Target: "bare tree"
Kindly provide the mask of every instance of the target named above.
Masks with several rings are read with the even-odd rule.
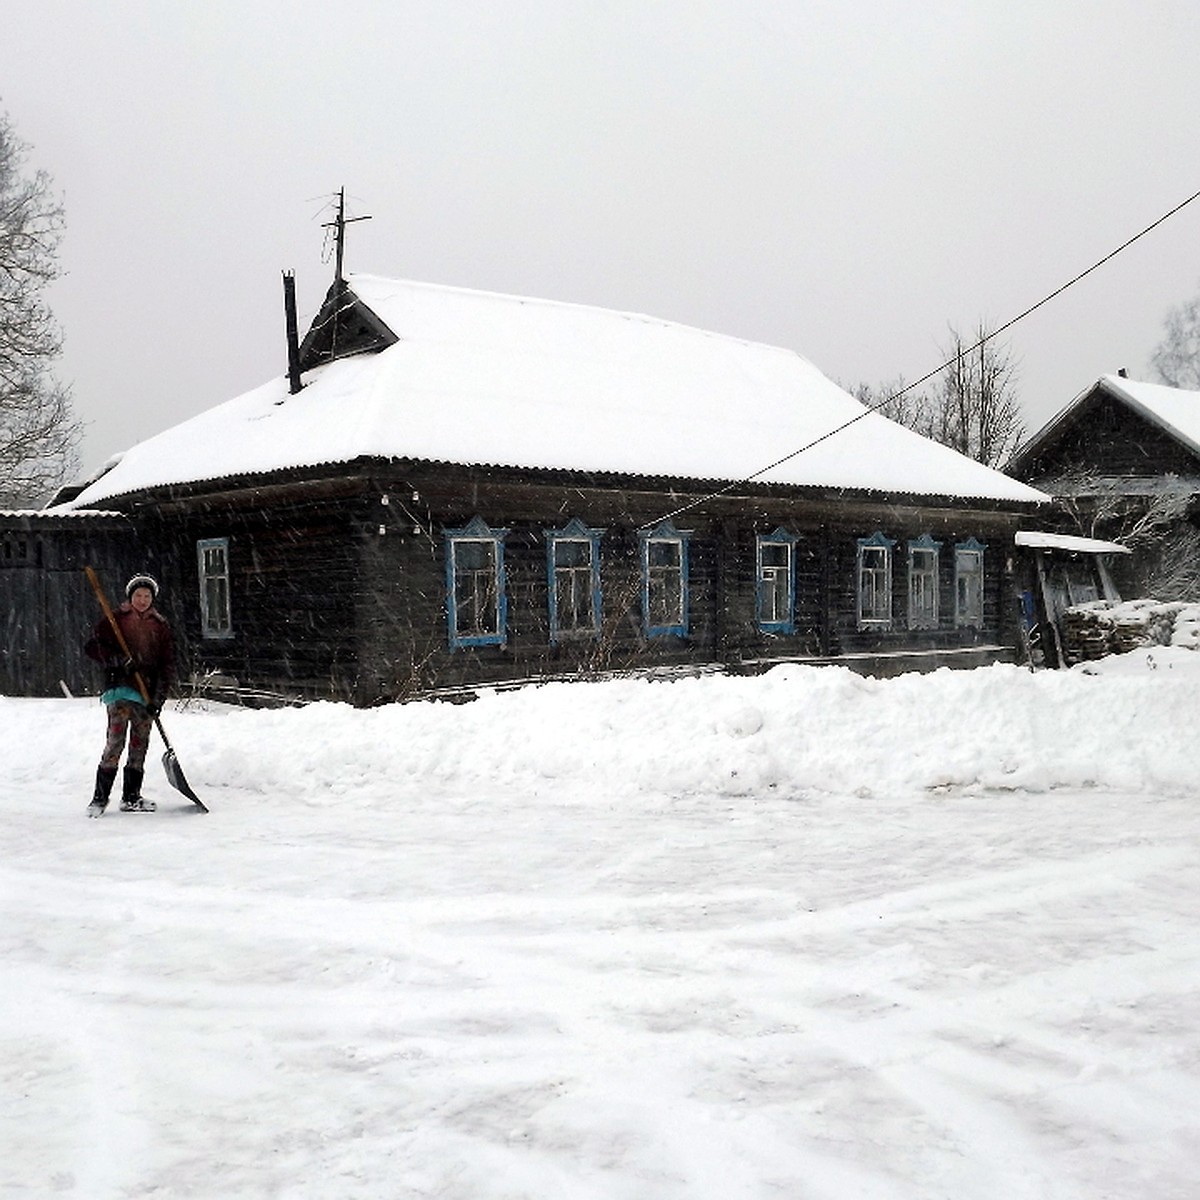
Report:
[[[1149,595],[1168,600],[1180,600],[1195,602],[1200,599],[1200,529],[1190,525],[1178,526],[1175,532],[1154,545],[1149,560],[1143,571],[1145,582],[1144,589]]]
[[[1200,597],[1200,531],[1189,520],[1197,501],[1190,486],[1169,476],[1151,486],[1131,492],[1129,479],[1101,475],[1090,467],[1078,465],[1037,484],[1054,495],[1059,506],[1081,535],[1118,542],[1134,552],[1132,579],[1142,593],[1162,600],[1193,599]]]
[[[1170,310],[1165,320],[1163,337],[1151,355],[1151,364],[1161,382],[1181,389],[1200,390],[1200,293]]]
[[[939,377],[929,415],[928,435],[968,456],[993,467],[1001,466],[1023,440],[1025,431],[1016,390],[1016,364],[1010,347],[990,337],[981,321],[970,336],[964,337],[956,327],[950,326],[950,343],[942,349],[949,363]]]
[[[17,138],[7,117],[0,113],[0,506],[13,507],[43,501],[75,471],[79,426],[74,417],[68,388],[54,379],[49,368],[61,350],[61,335],[42,294],[58,273],[57,252],[64,224],[62,204],[52,193],[50,178],[42,170],[29,175],[24,170],[28,147]]]
[[[1132,549],[1144,546],[1160,539],[1186,519],[1191,503],[1191,489],[1170,487],[1170,476],[1162,486],[1137,492],[1128,491],[1129,480],[1101,475],[1090,467],[1080,466],[1040,481],[1038,486],[1053,494],[1082,535],[1115,541]]]
[[[893,380],[876,385],[864,382],[847,389],[867,407],[898,423],[915,430],[918,426],[926,401],[923,393],[912,390],[903,376],[898,376]]]
[[[949,345],[942,348],[947,364],[929,391],[908,390],[902,378],[876,388],[862,383],[853,392],[858,398],[894,421],[992,467],[1000,467],[1024,439],[1025,429],[1016,392],[1016,363],[1010,348],[989,336],[982,321],[968,338],[951,325]]]

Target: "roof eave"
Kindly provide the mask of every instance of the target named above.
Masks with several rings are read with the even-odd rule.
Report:
[[[261,472],[241,473],[186,480],[169,481],[99,498],[95,504],[141,506],[167,493],[174,499],[277,483],[289,476],[325,476],[340,469],[362,474],[372,469],[406,463],[427,467],[452,467],[464,470],[517,472],[546,478],[564,475],[588,475],[607,484],[675,492],[712,493],[703,499],[735,498],[739,495],[787,495],[829,498],[836,497],[877,503],[901,500],[909,504],[937,507],[983,507],[995,511],[1036,512],[1053,502],[1053,497],[1031,488],[1037,495],[1026,498],[929,492],[910,492],[863,486],[845,486],[822,483],[746,482],[719,478],[640,474],[629,472],[558,467],[530,467],[517,464],[491,463],[365,455],[345,460],[332,460],[296,465]]]

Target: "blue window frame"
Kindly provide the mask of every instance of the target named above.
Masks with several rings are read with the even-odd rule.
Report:
[[[446,576],[449,641],[451,648],[504,644],[506,640],[506,620],[507,610],[504,563],[504,538],[509,531],[490,527],[477,515],[465,527],[446,530]]]
[[[892,622],[892,550],[896,540],[887,538],[882,532],[878,531],[868,538],[857,539],[857,556],[856,615],[859,629],[888,629]]]
[[[984,602],[984,553],[987,546],[973,537],[955,545],[955,626],[980,628],[983,624]]]
[[[939,564],[941,543],[933,540],[930,534],[925,533],[920,538],[908,541],[908,628],[913,629],[937,629],[939,622]]]
[[[602,530],[588,528],[577,518],[572,520],[563,529],[546,531],[550,640],[553,645],[564,639],[599,637],[601,612],[600,541]]]
[[[643,629],[648,637],[676,635],[686,636],[688,629],[689,595],[688,572],[688,554],[690,531],[678,531],[671,521],[664,521],[653,529],[640,532],[640,552]]]
[[[796,536],[780,527],[770,534],[758,535],[756,551],[756,611],[759,630],[771,633],[792,633],[795,629],[795,552]]]

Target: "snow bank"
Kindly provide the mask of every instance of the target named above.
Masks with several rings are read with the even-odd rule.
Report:
[[[425,782],[447,788],[476,789],[496,783],[557,790],[564,796],[608,790],[699,792],[748,797],[768,789],[785,793],[918,793],[938,788],[1019,788],[1037,790],[1088,785],[1148,791],[1192,787],[1196,782],[1195,722],[1200,713],[1200,656],[1172,647],[1159,647],[1068,672],[1037,672],[1006,665],[878,680],[837,667],[780,666],[754,679],[708,676],[663,682],[640,680],[549,684],[508,692],[486,692],[470,704],[420,703],[362,711],[331,703],[270,711],[193,707],[167,714],[168,726],[193,783],[290,795],[315,804],[333,800],[387,805],[390,795],[378,782],[392,780],[407,793]],[[34,739],[16,750],[27,771],[50,770],[57,781],[80,788],[91,755],[70,756]],[[55,714],[51,735],[58,742],[66,726],[86,744],[95,739],[101,716],[94,702],[4,700],[2,706],[42,704]]]

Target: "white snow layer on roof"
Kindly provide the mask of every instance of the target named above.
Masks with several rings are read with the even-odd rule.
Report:
[[[557,468],[730,482],[756,475],[761,482],[1022,502],[1046,501],[1046,495],[872,413],[798,354],[652,318],[574,305],[358,275],[348,280],[353,291],[399,338],[384,351],[338,360],[306,373],[303,391],[290,396],[283,376],[130,448],[112,469],[88,486],[70,505],[77,508],[146,488],[353,460],[359,457],[404,458],[524,468]],[[857,417],[855,423],[800,454],[762,470]]]
[[[1113,390],[1125,396],[1135,408],[1139,408],[1160,424],[1171,429],[1200,456],[1200,392],[1175,388],[1170,386],[1131,380],[1117,375],[1108,375],[1103,377],[1105,383]]]
[[[1071,552],[1102,554],[1130,554],[1131,550],[1117,543],[1073,535],[1067,535],[1038,531],[1027,531],[1017,530],[1014,540],[1016,545],[1037,548],[1058,549]]]

